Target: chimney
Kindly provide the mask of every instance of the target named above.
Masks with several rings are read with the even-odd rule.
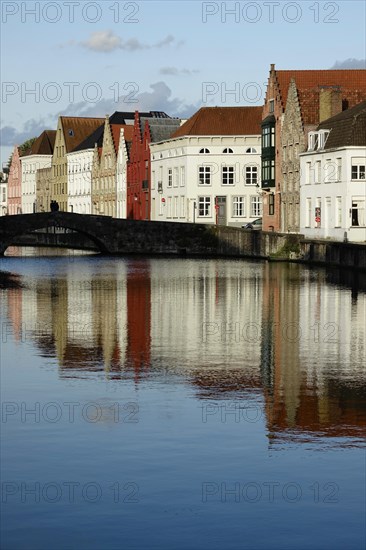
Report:
[[[342,100],[341,91],[339,87],[324,87],[320,89],[319,98],[319,123],[342,112]]]

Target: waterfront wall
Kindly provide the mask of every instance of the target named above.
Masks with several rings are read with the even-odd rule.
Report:
[[[136,254],[167,254],[203,257],[246,257],[261,258],[274,261],[298,261],[313,264],[331,265],[366,270],[366,244],[321,240],[306,240],[303,235],[249,230],[234,227],[187,223],[127,220],[101,216],[95,216],[61,212],[1,217],[0,222],[0,254],[4,253],[7,247],[13,244],[24,244],[27,239],[29,245],[39,246],[44,243],[32,241],[30,234],[37,230],[48,228],[52,235],[52,229],[64,228],[78,232],[80,236],[65,236],[62,245],[67,246],[70,238],[77,238],[81,244],[80,248],[95,249],[105,254],[125,255]],[[52,245],[49,237],[38,233],[37,239],[46,239],[44,245]],[[27,238],[21,236],[26,234]]]

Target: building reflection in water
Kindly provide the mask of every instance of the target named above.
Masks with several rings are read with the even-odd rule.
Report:
[[[317,435],[360,438],[366,427],[365,389],[366,385],[365,365],[366,359],[364,328],[366,302],[364,293],[356,291],[354,281],[348,289],[343,281],[330,281],[328,271],[308,268],[295,264],[269,263],[211,260],[205,261],[131,259],[127,260],[97,259],[98,263],[87,261],[69,262],[63,271],[50,277],[23,278],[23,287],[7,289],[7,315],[16,341],[20,342],[24,333],[34,340],[43,357],[57,357],[61,377],[81,377],[102,371],[109,379],[130,378],[137,382],[155,376],[164,383],[183,378],[198,399],[239,401],[251,399],[264,405],[269,440],[273,442],[294,439],[310,440]]]

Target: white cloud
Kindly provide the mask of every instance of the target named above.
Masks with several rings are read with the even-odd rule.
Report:
[[[170,35],[152,45],[142,43],[141,41],[134,37],[124,40],[119,36],[110,30],[104,30],[102,31],[96,31],[92,33],[87,40],[77,43],[81,46],[87,49],[95,52],[108,53],[118,50],[123,50],[131,52],[156,48],[161,48],[172,45],[175,41],[174,36]],[[71,41],[60,47],[75,45],[75,41]]]
[[[162,67],[159,72],[160,74],[165,75],[173,76],[186,75],[186,76],[199,73],[199,71],[198,70],[180,69],[179,69],[175,67],[168,66],[166,67]]]
[[[330,68],[332,69],[366,69],[366,59],[362,59],[348,58],[348,59],[341,61],[337,60],[335,64]]]

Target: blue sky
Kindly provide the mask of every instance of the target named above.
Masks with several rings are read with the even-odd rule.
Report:
[[[7,161],[13,145],[40,134],[45,129],[55,129],[58,115],[83,116],[103,116],[118,110],[162,110],[173,116],[189,117],[202,105],[262,105],[270,64],[275,62],[277,69],[330,69],[338,62],[339,67],[363,67],[351,60],[364,60],[366,56],[365,17],[365,1],[257,1],[249,2],[153,1],[58,1],[19,2],[2,0],[1,5],[1,162]]]

